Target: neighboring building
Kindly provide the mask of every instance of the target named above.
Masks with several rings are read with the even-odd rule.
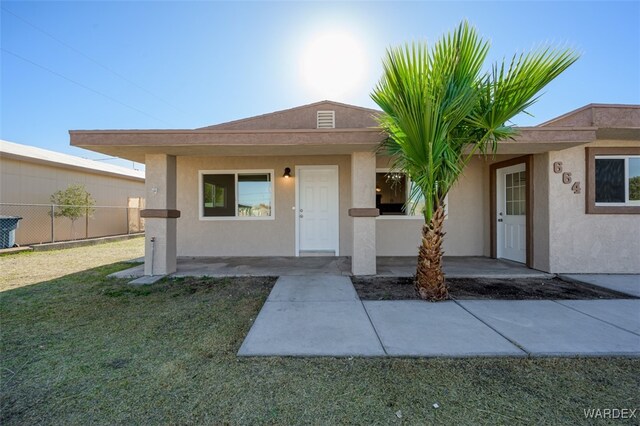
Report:
[[[416,256],[423,217],[407,215],[402,208],[411,185],[402,174],[388,174],[388,158],[374,155],[374,150],[386,136],[376,126],[377,111],[324,100],[314,104],[194,130],[152,130],[70,131],[72,145],[145,163],[147,175],[147,229],[146,274],[150,274],[151,254],[155,252],[155,273],[170,273],[176,269],[176,256],[289,256],[320,255],[351,256],[353,274],[375,274],[377,256]],[[496,156],[474,158],[448,197],[445,252],[449,256],[485,256],[509,259],[543,271],[555,273],[640,273],[640,199],[636,190],[640,173],[640,105],[590,105],[538,126],[522,128],[517,140],[500,142]],[[155,240],[154,250],[149,250],[152,236]]]
[[[77,236],[86,237],[125,234],[130,231],[139,231],[141,227],[137,207],[144,202],[145,190],[143,172],[112,165],[34,147],[0,140],[0,214],[23,217],[16,234],[16,242],[21,245],[47,242],[51,242],[50,197],[54,192],[65,189],[71,184],[82,184],[95,200],[96,208],[89,222],[78,224]],[[54,240],[65,240],[70,238],[70,222],[64,218],[56,218]]]

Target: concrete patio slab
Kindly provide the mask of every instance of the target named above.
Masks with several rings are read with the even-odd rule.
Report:
[[[640,335],[640,300],[624,299],[622,300],[560,300],[556,302],[583,313],[631,332]]]
[[[485,257],[463,256],[459,257],[455,256],[444,256],[443,261],[445,274],[449,278],[516,278],[520,277],[533,278],[549,278],[554,275],[529,268],[522,264],[499,259],[494,259]],[[417,259],[416,257],[377,257],[377,276],[395,276],[410,277],[415,275]]]
[[[621,329],[553,301],[458,301],[459,304],[497,331],[511,340],[516,342],[526,351],[533,356],[565,356],[569,355],[598,356],[613,355],[640,356],[640,336]]]
[[[294,276],[281,276],[277,281],[268,298],[268,301],[276,302],[280,301],[299,302],[303,301],[308,302],[329,301],[358,301],[360,300],[349,278],[341,276],[312,276],[308,277]]]
[[[412,300],[414,301],[363,301],[366,310],[388,355],[397,356],[409,356],[432,357],[436,356],[457,357],[482,356],[527,356],[525,353],[489,327],[478,320],[454,302],[430,303]]]
[[[109,274],[107,278],[138,278],[144,276],[144,265],[137,265],[137,266]]]
[[[140,286],[141,285],[147,285],[154,284],[167,276],[165,275],[155,275],[151,276],[142,276],[131,281],[127,284]]]
[[[178,277],[191,276],[209,276],[214,277],[237,276],[313,276],[318,275],[351,276],[351,260],[347,257],[324,257],[178,257],[177,262],[177,272],[171,275]],[[444,257],[444,270],[449,278],[487,277],[504,278],[523,277],[536,278],[551,277],[552,275],[528,268],[518,263],[482,257]],[[403,276],[408,277],[414,275],[417,261],[416,257],[377,257],[378,276]],[[109,276],[119,278],[132,278],[144,275],[144,268],[140,265]]]
[[[567,279],[586,283],[606,288],[637,297],[640,297],[640,275],[634,274],[563,274],[559,277]]]
[[[324,302],[282,302],[266,301],[238,352],[239,356],[380,356],[384,356],[384,351],[360,301]]]
[[[172,276],[210,276],[214,277],[229,276],[274,276],[291,275],[300,276],[323,275],[343,275],[348,276],[351,267],[349,258],[343,257],[188,257],[178,257],[177,272]]]

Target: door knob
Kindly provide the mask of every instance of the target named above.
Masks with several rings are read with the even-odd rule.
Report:
[[[300,213],[299,218],[303,218],[303,215],[301,214]]]

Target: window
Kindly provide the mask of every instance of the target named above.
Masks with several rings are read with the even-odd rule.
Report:
[[[506,192],[505,196],[506,204],[506,215],[526,215],[526,171],[520,171],[522,172],[510,173],[505,175],[506,182],[505,187]]]
[[[406,205],[408,199],[412,189],[412,183],[408,181],[406,174],[394,172],[392,173],[387,170],[378,169],[376,173],[376,208],[378,208],[381,216],[405,216],[422,217],[422,211],[424,208],[424,202],[419,202],[413,210],[413,204]]]
[[[640,156],[595,156],[595,199],[596,205],[625,205],[640,204]]]
[[[200,194],[201,218],[238,219],[268,219],[273,218],[273,171],[240,171],[236,172],[230,171],[200,171],[201,190]]]
[[[587,213],[640,213],[640,148],[587,148]]]

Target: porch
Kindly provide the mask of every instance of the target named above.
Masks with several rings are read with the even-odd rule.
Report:
[[[175,277],[196,276],[210,276],[214,277],[235,276],[276,276],[336,275],[351,276],[351,257],[279,257],[177,257],[177,271],[171,275]],[[522,264],[499,259],[471,256],[444,256],[444,268],[446,276],[450,278],[474,277],[493,278],[528,277],[548,277],[550,274],[529,268]],[[412,276],[415,272],[417,258],[406,256],[379,256],[376,260],[377,276]],[[112,275],[117,278],[136,278],[144,275],[144,265],[139,265]]]

